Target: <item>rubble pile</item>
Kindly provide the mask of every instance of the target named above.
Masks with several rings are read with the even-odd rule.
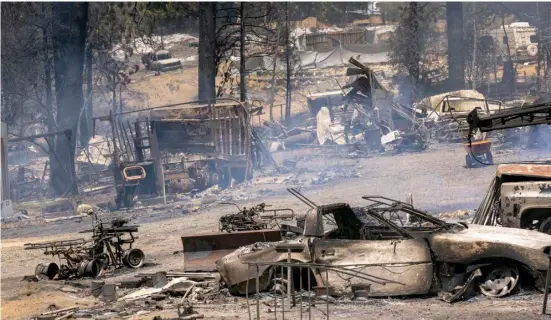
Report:
[[[98,301],[93,307],[82,309],[77,306],[59,309],[53,304],[50,310],[39,315],[37,319],[50,315],[68,318],[116,319],[132,316],[139,316],[158,311],[174,311],[178,313],[178,319],[199,319],[204,316],[193,309],[193,304],[220,304],[225,303],[229,296],[227,290],[219,290],[219,277],[215,274],[201,273],[158,272],[137,274],[135,278],[126,279],[118,282],[93,281],[86,284],[82,282],[69,282],[59,289],[64,292],[70,292],[79,296],[94,296]]]

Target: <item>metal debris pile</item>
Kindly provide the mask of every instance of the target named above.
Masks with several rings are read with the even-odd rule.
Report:
[[[239,209],[238,213],[224,215],[219,219],[220,232],[234,232],[255,230],[270,229],[278,225],[277,221],[291,221],[294,217],[294,211],[291,209],[266,209],[271,206],[262,203],[249,208],[244,207],[241,209],[236,204],[224,202],[222,204],[234,205]],[[283,211],[288,213],[285,215],[279,214],[277,213]]]
[[[43,279],[56,280],[87,277],[96,278],[103,270],[108,268],[117,269],[122,267],[139,268],[144,264],[145,254],[139,249],[131,247],[135,240],[134,233],[138,231],[138,226],[126,225],[128,221],[116,219],[112,221],[110,225],[104,224],[90,206],[88,214],[93,215],[95,219],[93,229],[82,232],[93,232],[90,240],[80,239],[66,240],[38,243],[29,243],[24,245],[25,250],[43,250],[45,255],[57,256],[59,261],[63,261],[60,266],[54,262],[47,264],[38,264],[35,270],[35,278],[39,280]]]
[[[157,311],[173,311],[179,315],[176,319],[200,319],[205,316],[193,309],[194,304],[223,304],[229,296],[226,290],[219,290],[219,279],[216,274],[204,273],[160,272],[153,273],[141,273],[136,275],[134,279],[130,278],[116,282],[110,282],[99,280],[94,280],[88,285],[73,283],[59,289],[69,291],[80,295],[92,296],[100,300],[92,307],[84,309],[77,306],[62,309],[52,306],[54,310],[42,313],[38,318],[49,315],[64,316],[68,318],[121,318],[131,316],[142,316]]]

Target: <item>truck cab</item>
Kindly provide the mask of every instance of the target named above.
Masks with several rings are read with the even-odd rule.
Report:
[[[496,187],[499,194],[499,216],[504,227],[508,227],[539,230],[541,232],[551,234],[551,165],[545,164],[504,164],[498,166],[496,177]]]

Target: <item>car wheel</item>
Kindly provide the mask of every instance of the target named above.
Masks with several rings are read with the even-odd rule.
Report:
[[[513,265],[493,265],[485,272],[485,276],[483,282],[479,286],[481,293],[489,297],[503,297],[510,293],[515,289],[519,279],[519,272],[517,267]]]
[[[548,219],[543,220],[541,224],[540,223],[539,231],[543,233],[550,234],[551,234],[551,217],[546,218]]]

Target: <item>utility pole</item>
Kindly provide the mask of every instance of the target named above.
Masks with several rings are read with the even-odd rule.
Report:
[[[286,74],[286,100],[285,119],[286,123],[290,123],[291,115],[291,77],[290,54],[290,45],[289,40],[290,28],[288,10],[288,2],[286,2],[285,5],[286,27],[287,31],[286,36]]]
[[[240,101],[245,103],[246,99],[246,79],[245,56],[245,14],[244,2],[240,2],[240,13],[241,17],[240,26]]]

